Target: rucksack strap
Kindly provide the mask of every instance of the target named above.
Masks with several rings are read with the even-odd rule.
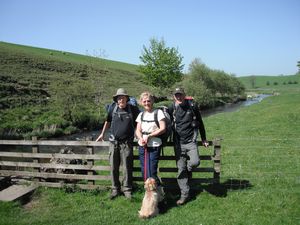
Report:
[[[117,114],[128,114],[131,120],[133,128],[134,128],[134,124],[132,111],[131,106],[130,104],[127,104],[128,112],[118,112],[118,106],[116,103],[112,111],[112,120],[113,122],[113,117]]]
[[[150,123],[151,122],[155,122],[158,127],[159,127],[158,116],[158,109],[155,109],[154,112],[154,120],[144,120],[144,113],[146,112],[142,112],[141,117],[141,122],[146,122]]]
[[[154,120],[158,128],[160,128],[158,120],[158,109],[155,109],[154,114]]]

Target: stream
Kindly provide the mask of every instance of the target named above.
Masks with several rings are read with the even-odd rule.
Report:
[[[260,102],[261,101],[265,98],[271,96],[273,96],[269,94],[260,94],[252,98],[248,98],[247,100],[234,103],[227,104],[211,109],[203,111],[201,111],[201,114],[203,118],[211,116],[220,113],[229,112],[233,112],[238,110],[242,107],[247,107]],[[98,137],[99,133],[100,135],[100,130],[96,130],[94,131],[90,131],[69,135],[58,139],[69,140],[83,140],[87,137],[93,138],[91,139],[94,140]]]
[[[203,118],[208,117],[212,115],[214,115],[218,113],[222,113],[227,112],[225,113],[233,112],[238,110],[242,107],[247,107],[260,102],[261,101],[265,98],[271,96],[271,95],[264,94],[260,94],[255,97],[250,99],[250,98],[245,101],[229,104],[211,109],[210,110],[202,111],[201,114]],[[96,130],[92,131],[88,131],[60,137],[52,138],[55,140],[84,140],[88,138],[92,140],[96,140],[96,139],[100,133],[100,130]],[[5,151],[17,151],[27,152],[31,152],[32,150],[30,146],[15,147],[11,146],[3,146]],[[44,147],[40,148],[40,152],[49,152],[53,153],[58,151],[57,148],[44,146]],[[105,138],[107,141],[108,137],[108,132],[106,132],[106,136]]]

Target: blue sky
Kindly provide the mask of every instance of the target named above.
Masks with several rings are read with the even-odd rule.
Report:
[[[193,59],[198,58],[210,68],[221,70],[237,76],[256,75],[291,75],[297,72],[297,61],[300,61],[300,0],[147,0],[15,0],[0,0],[0,41],[65,51],[86,55],[87,54],[94,55],[117,61],[135,64],[141,64],[139,57],[142,53],[143,46],[149,47],[150,38],[164,39],[168,47],[175,47],[184,58],[185,72]]]

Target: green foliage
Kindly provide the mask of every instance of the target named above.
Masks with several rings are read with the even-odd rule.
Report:
[[[131,96],[137,96],[149,87],[142,83],[142,74],[137,71],[138,66],[123,63],[69,53],[45,49],[35,48],[11,44],[0,42],[0,136],[4,137],[11,136],[20,137],[18,136],[28,137],[33,134],[41,137],[52,135],[57,135],[62,132],[67,133],[73,132],[79,129],[93,129],[100,126],[105,117],[104,105],[112,101],[112,96],[119,87],[125,87]],[[67,127],[74,127],[70,129]]]
[[[148,84],[154,87],[158,87],[162,89],[170,87],[174,84],[182,79],[182,72],[183,66],[182,61],[183,57],[179,53],[177,49],[173,47],[166,47],[164,40],[159,41],[153,38],[150,41],[150,47],[146,49],[146,46],[143,46],[143,52],[140,58],[143,64],[139,68],[142,73],[145,74],[145,78]]]
[[[225,71],[213,70],[209,68],[198,59],[196,59],[189,65],[189,72],[182,84],[185,89],[188,90],[188,94],[193,96],[196,101],[201,105],[206,107],[210,107],[216,105],[220,99],[229,98],[236,98],[244,93],[245,89],[243,85],[237,78],[232,75],[229,75],[224,72]]]

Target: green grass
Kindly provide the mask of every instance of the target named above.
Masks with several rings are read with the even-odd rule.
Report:
[[[108,200],[109,191],[91,192],[81,192],[69,193],[62,189],[51,189],[41,188],[35,193],[31,202],[26,205],[18,203],[0,203],[0,224],[43,224],[47,225],[64,224],[160,224],[168,225],[197,224],[214,225],[218,224],[227,225],[237,224],[244,225],[256,224],[260,225],[279,224],[300,224],[300,163],[299,152],[300,140],[299,136],[300,130],[300,91],[299,86],[287,85],[274,90],[281,94],[264,99],[261,103],[245,107],[236,112],[218,114],[204,119],[209,139],[219,136],[223,137],[221,156],[222,160],[221,175],[221,185],[215,187],[203,185],[203,190],[195,193],[194,199],[182,207],[177,207],[175,203],[178,196],[176,193],[167,193],[167,204],[160,215],[152,219],[143,221],[138,218],[137,213],[140,207],[143,195],[141,184],[136,188],[132,202],[127,201],[123,196],[113,201]]]
[[[104,108],[105,104],[112,102],[112,97],[118,88],[123,87],[127,89],[128,93],[132,96],[138,97],[141,92],[149,88],[143,81],[143,77],[141,73],[137,71],[138,66],[134,65],[93,57],[58,51],[0,42],[0,136],[20,136],[24,138],[32,135],[45,136],[54,135],[44,128],[44,124],[50,123],[59,129],[58,132],[68,133],[74,127],[81,129],[93,129],[99,126],[104,120],[106,113]],[[13,125],[10,121],[14,121]]]
[[[240,77],[238,78],[244,85],[249,91],[249,89],[256,90],[263,89],[263,91],[269,91],[269,92],[288,89],[295,89],[299,88],[300,80],[300,74],[296,75],[276,76],[252,76]]]

